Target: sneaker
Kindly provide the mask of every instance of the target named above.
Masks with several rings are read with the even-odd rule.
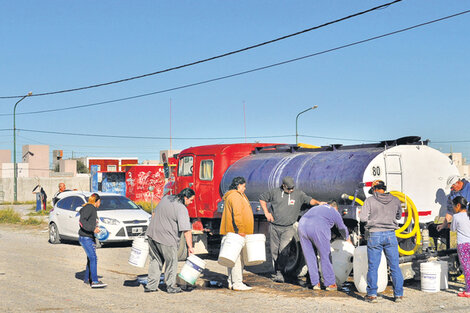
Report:
[[[169,288],[167,289],[167,293],[174,294],[183,292],[183,291],[180,287],[177,287],[173,288]]]
[[[275,275],[274,275],[272,279],[273,279],[273,281],[281,283],[284,283],[285,281],[284,277],[280,271],[277,271]]]
[[[336,284],[333,284],[328,286],[325,288],[327,291],[337,291],[338,289]]]
[[[91,284],[91,288],[103,288],[107,286],[107,284],[106,284],[101,281],[96,281],[98,282],[92,282]]]
[[[378,296],[374,296],[366,295],[364,298],[365,301],[371,303],[376,303],[378,302],[377,297]]]
[[[233,285],[232,289],[236,291],[247,291],[252,289],[252,287],[250,287],[242,283],[240,284]]]
[[[394,299],[395,303],[399,303],[403,301],[403,296],[396,296]]]
[[[466,292],[464,291],[465,292],[460,292],[458,293],[458,297],[466,297],[470,298],[470,292]]]
[[[317,284],[313,286],[313,290],[321,290],[321,286],[319,282],[318,284]]]
[[[144,287],[144,292],[146,293],[157,292],[158,290],[157,289],[153,290],[146,287]]]

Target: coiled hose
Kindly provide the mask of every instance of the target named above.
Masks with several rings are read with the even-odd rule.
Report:
[[[413,201],[409,197],[402,193],[398,191],[391,191],[390,193],[394,196],[398,198],[402,203],[405,203],[405,207],[408,211],[407,218],[403,226],[395,231],[397,237],[404,239],[410,238],[416,235],[416,242],[415,247],[411,250],[404,250],[400,247],[398,247],[399,253],[402,255],[413,255],[417,250],[421,242],[422,238],[420,230],[419,221],[419,216],[418,211]],[[357,203],[362,206],[363,205],[363,201],[359,199],[352,196],[348,195],[348,199]],[[411,232],[407,233],[403,233],[409,226],[411,223],[414,219],[414,226]]]

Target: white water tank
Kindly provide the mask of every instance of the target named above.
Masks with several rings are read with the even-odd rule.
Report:
[[[367,246],[358,246],[354,252],[353,268],[354,274],[354,283],[357,290],[362,293],[366,293],[367,283],[368,262],[367,251]],[[387,269],[387,262],[384,254],[382,250],[381,261],[378,270],[378,275],[377,284],[378,288],[377,292],[379,293],[384,291],[386,287],[388,282]]]

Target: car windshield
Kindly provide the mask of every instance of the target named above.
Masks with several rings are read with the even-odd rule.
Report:
[[[107,196],[103,195],[102,197],[101,195],[101,204],[99,208],[97,209],[98,211],[115,210],[128,210],[139,209],[139,208],[134,202],[127,198],[122,196]]]

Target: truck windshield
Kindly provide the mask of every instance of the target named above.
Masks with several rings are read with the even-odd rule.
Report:
[[[179,161],[178,168],[178,176],[192,176],[193,172],[193,157],[191,156],[184,156],[186,157],[182,157]]]

